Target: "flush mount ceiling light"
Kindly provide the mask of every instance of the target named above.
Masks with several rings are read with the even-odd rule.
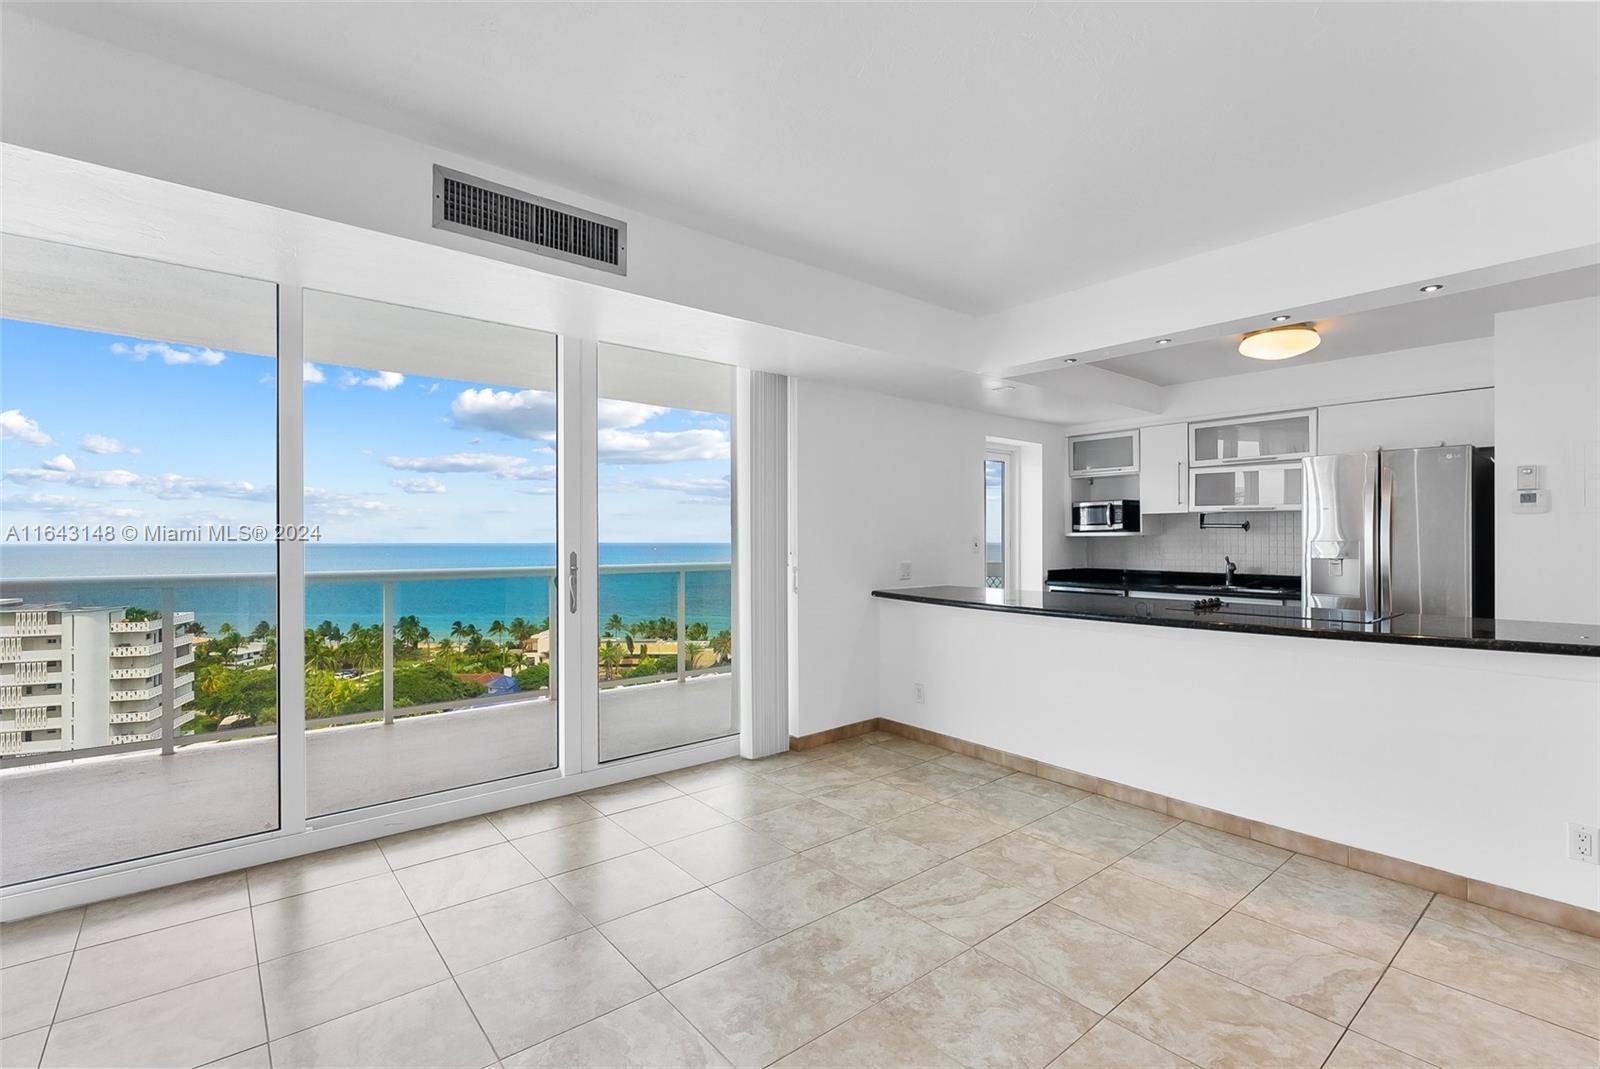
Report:
[[[1320,343],[1320,337],[1314,327],[1308,322],[1253,331],[1244,335],[1238,346],[1239,353],[1248,358],[1271,361],[1293,358],[1315,349]]]
[[[1012,391],[1016,389],[1016,385],[1009,383],[995,383],[988,388],[992,391],[999,392]]]
[[[1435,283],[1436,284],[1428,284],[1420,287],[1420,292],[1425,293],[1431,293],[1440,291],[1444,289],[1444,285]]]

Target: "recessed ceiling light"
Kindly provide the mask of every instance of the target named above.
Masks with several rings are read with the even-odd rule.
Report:
[[[1283,314],[1272,317],[1272,322],[1280,323],[1289,321],[1292,317],[1287,314]]]
[[[1065,363],[1069,364],[1069,365],[1078,363],[1080,359],[1076,358],[1065,358]]]
[[[990,391],[1000,392],[1016,390],[1016,385],[1009,383],[999,383],[989,386]]]
[[[1443,284],[1433,283],[1435,284],[1428,284],[1420,287],[1420,292],[1427,293],[1431,293],[1439,291],[1445,288]]]
[[[1167,345],[1172,343],[1172,339],[1168,338],[1161,338],[1163,339],[1158,339],[1156,344],[1161,345]]]
[[[1301,355],[1314,349],[1320,344],[1320,337],[1312,324],[1308,323],[1290,325],[1263,329],[1245,334],[1241,340],[1238,349],[1241,355],[1254,359],[1272,361],[1286,359]]]

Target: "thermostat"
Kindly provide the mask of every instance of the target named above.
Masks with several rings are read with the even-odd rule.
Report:
[[[1519,465],[1516,469],[1517,485],[1518,491],[1529,490],[1535,490],[1539,488],[1539,469],[1537,465]]]
[[[1545,513],[1550,510],[1549,491],[1541,489],[1520,489],[1516,491],[1512,509],[1513,513]]]

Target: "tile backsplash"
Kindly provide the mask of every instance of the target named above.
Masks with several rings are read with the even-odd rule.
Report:
[[[1298,511],[1205,514],[1210,522],[1250,522],[1251,530],[1200,530],[1200,514],[1155,515],[1141,518],[1145,533],[1136,537],[1086,538],[1088,566],[1115,569],[1219,572],[1224,571],[1224,556],[1231,557],[1241,573],[1299,575],[1302,569],[1302,517]]]

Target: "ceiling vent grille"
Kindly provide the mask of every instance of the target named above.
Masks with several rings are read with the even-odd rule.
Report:
[[[433,227],[490,240],[501,244],[626,276],[627,224],[436,165],[433,170]]]

